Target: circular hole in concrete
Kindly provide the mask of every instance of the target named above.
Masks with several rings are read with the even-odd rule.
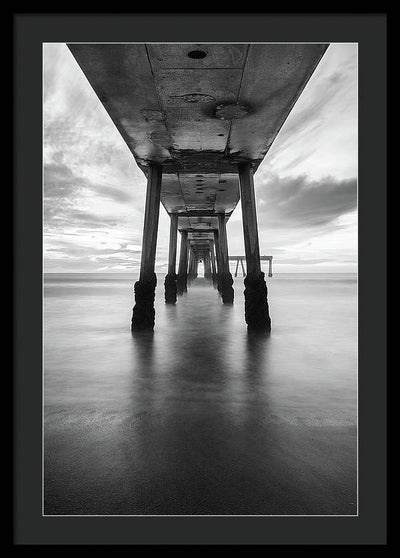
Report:
[[[216,117],[222,120],[227,119],[236,119],[244,117],[248,115],[249,111],[248,107],[235,103],[229,103],[225,104],[221,104],[216,107],[215,113],[215,117]]]
[[[188,53],[188,57],[192,58],[193,59],[202,59],[206,57],[207,55],[207,53],[201,50],[193,50]]]

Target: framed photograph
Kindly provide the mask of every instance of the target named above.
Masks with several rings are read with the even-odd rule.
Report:
[[[15,181],[16,231],[15,270],[15,544],[265,544],[386,544],[386,30],[386,14],[19,14],[15,15]]]

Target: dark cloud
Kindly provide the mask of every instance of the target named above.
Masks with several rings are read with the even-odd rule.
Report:
[[[54,203],[46,203],[45,199],[44,210],[44,219],[49,229],[69,227],[74,226],[78,226],[82,227],[82,233],[89,231],[87,230],[97,229],[101,230],[120,225],[120,219],[110,216],[109,217],[92,213],[74,208],[67,202],[63,204],[63,200],[58,200]]]
[[[53,163],[44,165],[44,193],[45,199],[62,197],[63,198],[68,198],[77,194],[82,187],[82,183],[72,172],[69,167],[61,163]]]
[[[121,204],[131,202],[131,196],[125,192],[104,184],[95,184],[90,181],[76,176],[66,164],[53,162],[44,166],[44,222],[51,227],[79,226],[88,229],[100,229],[114,227],[120,224],[120,219],[115,216],[106,216],[79,209],[80,200],[89,192]]]
[[[92,190],[97,194],[105,197],[119,203],[127,203],[132,201],[132,195],[129,193],[122,190],[117,189],[111,186],[97,184],[99,185],[92,186]]]
[[[281,178],[277,175],[270,175],[265,181],[257,186],[258,213],[260,225],[283,228],[298,227],[317,227],[326,225],[339,217],[356,209],[357,205],[357,182],[356,178],[339,181],[332,177],[327,177],[317,181],[309,181],[306,176],[290,177]]]
[[[120,220],[114,217],[108,217],[101,215],[81,210],[75,209],[69,212],[68,217],[74,221],[84,223],[88,227],[97,227],[104,228],[116,226],[120,224]]]

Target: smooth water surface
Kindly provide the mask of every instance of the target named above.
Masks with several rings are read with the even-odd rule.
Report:
[[[248,335],[244,318],[243,277],[235,278],[235,305],[224,306],[215,289],[199,280],[174,306],[164,305],[163,276],[158,277],[156,304],[156,327],[153,334],[130,333],[133,275],[67,274],[45,276],[44,321],[44,408],[45,514],[56,514],[271,515],[357,514],[357,284],[355,274],[278,274],[267,280],[272,324],[271,336]]]

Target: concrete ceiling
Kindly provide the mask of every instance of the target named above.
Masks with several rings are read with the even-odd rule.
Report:
[[[168,213],[176,212],[180,213],[179,229],[217,229],[217,217],[210,217],[222,211],[229,218],[239,199],[237,164],[242,161],[251,161],[255,171],[268,151],[281,127],[327,48],[326,44],[93,44],[70,43],[69,48],[145,174],[150,163],[163,164],[163,175],[161,200]]]

